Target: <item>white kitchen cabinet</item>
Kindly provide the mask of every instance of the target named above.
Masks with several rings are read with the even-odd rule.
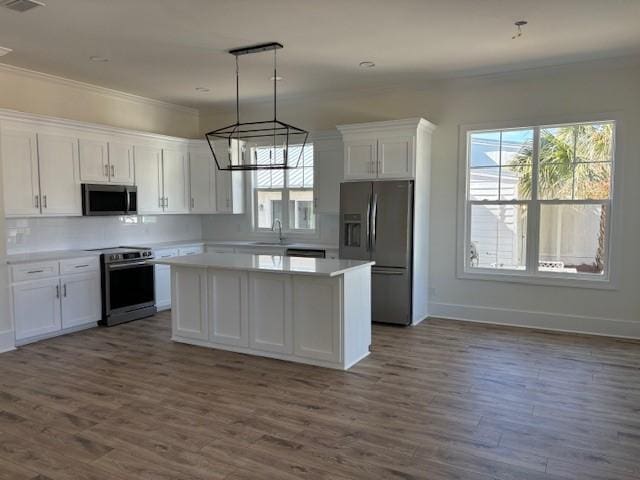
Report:
[[[251,348],[264,351],[289,354],[293,352],[293,334],[291,304],[291,276],[265,273],[249,273],[249,304],[250,344]]]
[[[209,324],[207,312],[207,269],[177,269],[172,276],[172,308],[175,313],[172,317],[174,334],[186,338],[207,341],[209,337]],[[185,287],[178,290],[174,286],[175,281]]]
[[[345,153],[344,164],[344,180],[356,179],[360,180],[369,179],[375,179],[377,176],[377,140],[375,139],[367,139],[351,141],[345,141],[344,149]]]
[[[416,118],[412,119],[337,126],[338,130],[342,133],[344,144],[344,180],[401,179],[415,179],[419,174],[420,168],[417,163],[426,157],[418,153],[417,138],[425,138],[423,133],[430,134],[436,126],[425,120]]]
[[[110,171],[108,157],[108,142],[102,139],[80,138],[79,143],[80,178],[83,183],[109,183]]]
[[[40,216],[40,201],[36,130],[26,127],[10,126],[3,124],[0,131],[0,153],[3,171],[3,181],[5,216],[10,217]]]
[[[16,340],[21,340],[51,333],[61,329],[60,283],[58,277],[39,280],[14,285],[12,289],[12,301]]]
[[[38,133],[37,137],[40,179],[41,209],[43,215],[76,216],[82,215],[81,191],[79,178],[78,147],[77,138],[72,136],[45,134]]]
[[[216,183],[215,176],[217,168],[213,160],[211,152],[202,148],[197,149],[192,149],[189,153],[189,174],[190,196],[190,212],[201,214],[216,213]]]
[[[155,265],[154,269],[155,285],[155,297],[156,307],[158,311],[166,310],[171,308],[171,273],[169,265]],[[164,259],[178,256],[178,249],[168,249],[158,250],[154,252],[154,258],[159,259]]]
[[[316,204],[315,207],[317,213],[339,214],[340,184],[344,176],[344,150],[342,140],[336,134],[329,137],[313,138]]]
[[[381,179],[409,178],[414,175],[415,149],[415,136],[386,136],[378,139],[377,177]]]
[[[133,148],[131,144],[110,141],[108,144],[108,152],[110,183],[129,185],[134,185],[134,169]]]
[[[141,214],[157,214],[163,212],[163,194],[162,153],[162,149],[158,147],[148,146],[134,146],[134,158],[135,174],[137,189],[138,212]]]
[[[293,284],[294,349],[294,355],[324,361],[341,362],[341,329],[340,321],[341,315],[340,308],[341,304],[340,297],[341,288],[339,279],[333,278],[325,278],[299,277]]]
[[[208,305],[210,341],[218,344],[247,347],[249,343],[247,302],[248,282],[246,272],[242,272],[227,270],[209,270],[207,275],[208,291]]]
[[[61,289],[62,329],[74,327],[96,321],[100,318],[101,312],[101,300],[100,296],[101,288],[100,276],[96,273],[87,273],[63,276],[60,281]]]
[[[189,208],[188,167],[187,154],[186,150],[180,149],[163,149],[162,156],[164,211],[166,213],[189,213]]]
[[[244,202],[244,173],[239,171],[234,172],[219,170],[216,166],[215,181],[216,207],[216,213],[237,214],[243,214],[245,209]],[[238,148],[232,148],[232,163],[237,164]]]

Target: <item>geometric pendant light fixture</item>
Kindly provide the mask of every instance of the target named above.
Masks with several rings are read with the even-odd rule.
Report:
[[[218,169],[228,171],[281,170],[296,168],[303,154],[304,147],[308,137],[307,131],[280,121],[277,117],[277,58],[276,51],[283,48],[281,43],[273,42],[233,49],[228,52],[235,56],[236,66],[236,123],[211,131],[205,134]],[[247,122],[240,122],[239,77],[239,56],[258,53],[273,51],[273,116],[271,120]],[[261,155],[256,152],[255,146],[261,146]]]

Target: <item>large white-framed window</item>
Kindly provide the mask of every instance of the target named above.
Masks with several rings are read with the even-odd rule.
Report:
[[[253,174],[252,186],[253,204],[253,225],[255,231],[272,231],[276,219],[281,222],[283,231],[293,233],[308,234],[315,233],[317,222],[315,208],[314,157],[313,144],[307,143],[304,147],[297,168],[286,170],[256,170]],[[270,147],[254,147],[257,163],[265,165],[281,162],[282,158],[274,158],[275,155],[282,155],[282,150],[276,153]],[[290,155],[295,159],[300,153],[301,145],[290,146]]]
[[[613,215],[616,120],[595,120],[591,121],[518,127],[488,128],[466,127],[461,132],[463,147],[459,235],[459,277],[480,278],[547,284],[607,287],[611,282],[611,227]]]

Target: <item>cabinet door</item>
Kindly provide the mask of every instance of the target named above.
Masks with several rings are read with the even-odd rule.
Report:
[[[99,321],[101,314],[101,285],[100,276],[94,272],[94,273],[65,276],[61,278],[62,300],[62,329]]]
[[[280,274],[249,273],[249,309],[250,347],[265,351],[290,354],[293,350],[293,329],[291,311],[291,276]]]
[[[136,146],[134,150],[134,158],[135,174],[137,189],[138,212],[142,214],[157,214],[163,212],[162,201],[163,194],[162,189],[162,149],[153,147],[142,147]]]
[[[188,213],[189,209],[188,192],[188,166],[187,155],[185,150],[163,149],[163,174],[164,208],[164,213]]]
[[[13,309],[15,325],[16,339],[20,340],[54,332],[61,330],[60,284],[57,278],[17,284],[12,287],[13,301]]]
[[[3,182],[5,213],[6,216],[35,216],[40,214],[39,180],[36,135],[34,130],[15,128],[2,125],[0,135],[0,153],[3,171]]]
[[[378,143],[378,178],[384,179],[391,178],[414,178],[415,152],[415,137],[402,137],[387,137],[379,138]]]
[[[80,178],[82,182],[89,183],[108,183],[110,176],[108,161],[108,146],[106,141],[90,139],[85,139],[81,138],[79,141]]]
[[[110,183],[133,185],[134,181],[133,147],[129,144],[113,142],[109,142],[108,146],[109,158]]]
[[[158,311],[166,310],[171,308],[171,268],[167,265],[155,265],[155,288],[156,306]]]
[[[200,268],[175,268],[172,272],[172,311],[173,332],[175,336],[199,340],[208,340],[209,336],[207,308],[207,270]]]
[[[293,315],[295,327],[294,353],[299,356],[320,360],[338,362],[342,360],[341,344],[340,307],[340,278],[316,278],[300,276],[296,278],[293,287]]]
[[[247,272],[216,270],[209,270],[207,280],[209,291],[209,309],[210,341],[221,344],[247,347],[249,343],[247,305]]]
[[[370,139],[372,140],[352,141],[345,142],[344,153],[345,151],[344,166],[344,176],[345,180],[365,179],[371,179],[376,178],[377,174],[377,139]]]
[[[189,163],[190,207],[191,213],[214,213],[216,200],[215,193],[215,165],[210,151],[202,150],[194,150],[189,153]]]
[[[217,170],[215,178],[216,213],[232,213],[232,200],[231,196],[232,192],[232,172]]]
[[[68,136],[44,134],[37,134],[38,145],[42,211],[42,215],[62,215],[73,216],[82,214],[82,210],[78,158],[78,143],[76,138]]]
[[[344,152],[341,143],[330,148],[325,147],[319,142],[314,145],[314,156],[315,182],[317,199],[316,204],[316,212],[323,213],[338,214],[340,207],[340,184],[343,178],[344,172],[343,164]]]

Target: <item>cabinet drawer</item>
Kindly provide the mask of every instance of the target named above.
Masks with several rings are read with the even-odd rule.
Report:
[[[59,268],[58,261],[48,261],[46,262],[41,262],[15,265],[11,267],[11,277],[13,282],[19,282],[58,276],[59,272]]]
[[[180,248],[179,250],[179,254],[180,256],[184,256],[200,254],[204,253],[204,248],[201,246],[193,246],[195,247],[190,247]]]
[[[78,258],[62,260],[60,262],[60,274],[62,275],[78,273],[82,273],[92,271],[97,271],[99,268],[99,262],[97,257],[84,257],[82,258]]]
[[[156,259],[165,258],[169,258],[179,256],[178,249],[164,249],[162,250],[158,250],[154,251],[154,256]]]

